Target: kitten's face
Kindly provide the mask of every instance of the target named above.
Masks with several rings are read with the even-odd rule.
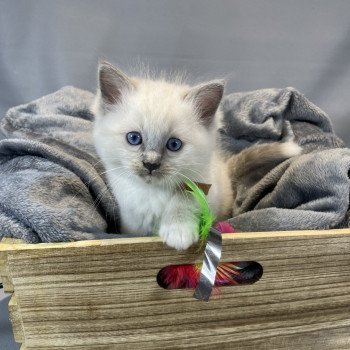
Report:
[[[205,181],[210,157],[215,144],[216,125],[214,116],[222,95],[222,83],[216,82],[193,88],[187,86],[171,84],[164,81],[140,80],[130,79],[110,65],[101,65],[100,70],[100,91],[95,102],[94,111],[97,117],[94,132],[96,147],[109,172],[114,172],[127,177],[134,177],[147,183],[160,184],[171,187],[184,181],[186,177],[198,181]]]

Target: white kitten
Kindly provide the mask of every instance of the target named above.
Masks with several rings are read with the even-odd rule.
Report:
[[[221,158],[216,149],[217,131],[221,117],[219,106],[223,94],[224,82],[219,80],[192,87],[160,80],[130,78],[109,63],[101,63],[99,67],[99,88],[93,108],[96,118],[94,130],[95,145],[99,155],[104,163],[109,182],[119,205],[121,217],[121,232],[139,235],[158,233],[166,244],[177,249],[186,249],[198,240],[198,222],[197,203],[181,189],[181,184],[187,179],[212,185],[208,195],[211,208],[218,217],[229,214],[232,206],[232,192],[226,164]]]

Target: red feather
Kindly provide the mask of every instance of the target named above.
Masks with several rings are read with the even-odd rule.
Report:
[[[262,275],[262,269],[261,265],[255,262],[228,262],[224,263],[219,263],[214,287],[247,284],[255,283]],[[166,289],[177,289],[190,288],[194,289],[197,285],[200,274],[201,266],[193,264],[185,264],[183,265],[170,265],[165,267],[160,270],[157,276],[157,281],[160,286]],[[214,227],[223,233],[234,233],[234,228],[227,222],[218,222]]]
[[[158,284],[164,288],[169,289],[194,288],[196,287],[199,277],[200,271],[196,265],[190,264],[184,265],[171,265],[167,266],[160,270],[157,277]]]

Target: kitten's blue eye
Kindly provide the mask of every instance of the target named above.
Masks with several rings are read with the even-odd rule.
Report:
[[[140,133],[132,131],[132,132],[127,133],[126,137],[129,144],[134,145],[138,145],[142,143],[142,138]]]
[[[182,146],[182,141],[180,139],[176,138],[170,138],[167,142],[166,146],[169,150],[174,152],[180,150],[180,149]]]

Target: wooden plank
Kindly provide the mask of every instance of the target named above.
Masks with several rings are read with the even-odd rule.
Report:
[[[4,237],[0,242],[0,274],[3,284],[4,292],[9,293],[13,293],[14,289],[11,278],[9,274],[7,260],[7,252],[6,250],[9,246],[21,243],[25,243],[21,240],[12,238]],[[24,338],[21,317],[16,300],[15,295],[13,294],[9,302],[8,306],[9,312],[9,316],[12,326],[15,342],[23,342]],[[22,345],[21,349],[25,349]]]
[[[9,277],[7,266],[7,254],[6,250],[7,250],[9,246],[13,244],[24,243],[22,240],[12,238],[4,237],[0,242],[0,280],[2,280],[4,292],[8,293],[12,293],[13,291],[13,287],[12,282]]]
[[[1,251],[0,249],[0,280],[3,284],[4,290],[5,292],[9,292],[13,291],[12,285],[11,285],[9,279],[8,281],[7,265],[6,267],[7,258],[7,254],[5,251]],[[8,242],[9,238],[4,237],[0,242],[0,247],[4,242]]]
[[[78,247],[82,248],[110,246],[119,246],[121,251],[124,246],[132,247],[132,251],[136,250],[138,245],[143,245],[156,244],[160,247],[164,246],[159,238],[160,237],[152,237],[122,238],[117,238],[105,240],[91,240],[70,242],[50,243],[28,244],[24,244],[22,240],[10,239],[17,244],[15,245],[12,243],[5,243],[1,241],[0,246],[0,251],[19,250],[37,250],[35,251],[52,249],[56,250],[60,248],[71,248]],[[346,228],[344,229],[320,230],[308,230],[286,231],[260,232],[240,232],[224,234],[223,236],[223,240],[240,240],[244,239],[249,240],[263,239],[263,240],[271,238],[278,241],[280,239],[288,241],[288,238],[294,239],[297,237],[308,239],[312,237],[325,237],[338,239],[338,237],[343,236],[347,237],[350,233],[350,228]],[[198,251],[198,247],[194,246],[185,252],[186,256],[188,252],[194,252]],[[176,253],[173,249],[169,250]],[[5,238],[6,241],[9,238]]]
[[[17,302],[22,318],[26,349],[172,349],[176,348],[231,349],[350,349],[350,230],[247,233],[224,234],[222,261],[254,260],[262,264],[264,273],[260,281],[253,285],[221,288],[208,303],[193,300],[193,290],[164,290],[156,284],[156,274],[165,265],[197,262],[201,261],[202,255],[196,246],[185,252],[178,252],[166,247],[156,238],[121,239],[33,245],[19,244],[6,247],[9,270],[15,288]]]
[[[12,293],[14,289],[14,288],[10,279],[9,279],[7,275],[2,275],[1,279],[3,284],[3,289],[5,293]]]
[[[10,300],[8,305],[10,320],[12,324],[12,327],[15,341],[21,343],[24,341],[24,337],[22,323],[22,318],[20,312],[19,312],[16,298],[15,294],[13,294]]]

